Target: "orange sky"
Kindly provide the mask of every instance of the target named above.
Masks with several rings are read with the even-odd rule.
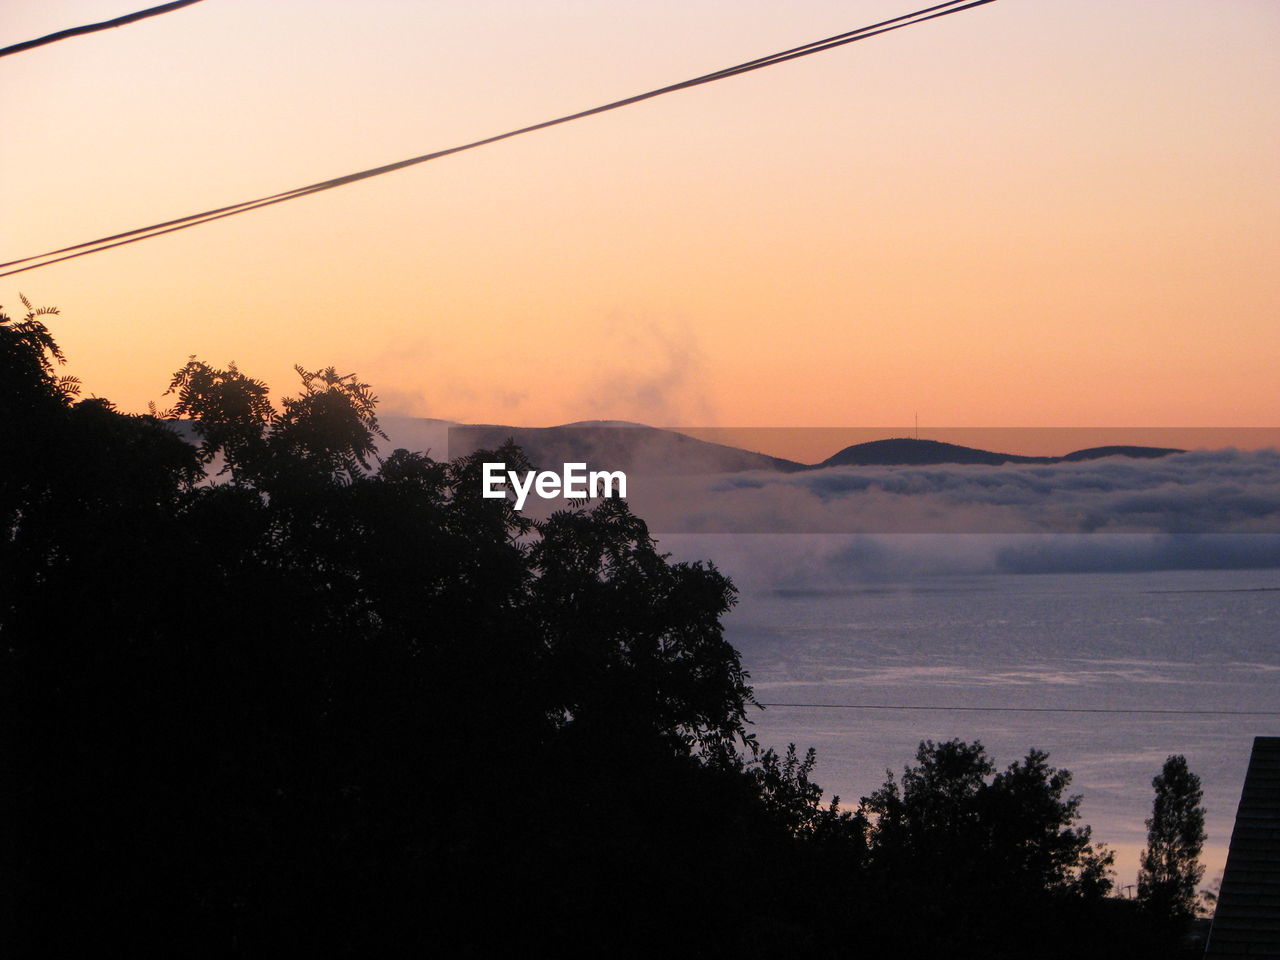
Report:
[[[192,353],[292,388],[294,362],[359,371],[392,411],[463,420],[546,424],[594,417],[721,426],[835,426],[921,423],[948,426],[1277,426],[1280,347],[1280,5],[1242,0],[1005,0],[895,34],[220,223],[0,280],[0,301],[13,313],[19,291],[65,312],[54,329],[88,388],[133,410],[160,399],[169,375]],[[18,257],[448,146],[613,99],[910,10],[900,2],[646,2],[209,0],[183,11],[1,60],[0,260]],[[0,26],[6,44],[147,5],[116,0],[9,0]]]

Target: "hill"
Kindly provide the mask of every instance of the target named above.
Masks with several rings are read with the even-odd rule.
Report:
[[[820,463],[817,467],[843,466],[972,464],[997,465],[1008,463],[1055,463],[1058,458],[1024,456],[992,452],[939,441],[904,438],[893,438],[857,444],[847,447]]]
[[[815,467],[858,465],[863,466],[916,465],[958,465],[1046,464],[1086,461],[1116,456],[1145,459],[1152,459],[1184,452],[1180,449],[1117,445],[1096,447],[1076,451],[1060,457],[1018,455],[994,452],[943,442],[910,438],[894,438],[848,446]]]
[[[759,470],[792,472],[838,466],[913,466],[1039,464],[1082,462],[1109,457],[1152,459],[1183,452],[1179,449],[1128,445],[1109,445],[1078,450],[1059,457],[1009,454],[927,439],[891,438],[850,445],[817,464],[807,464],[723,444],[700,440],[672,430],[624,421],[583,421],[548,427],[521,427],[497,424],[462,424],[445,420],[390,416],[382,421],[391,441],[378,444],[383,457],[397,447],[429,452],[436,457],[454,457],[485,448],[492,449],[512,437],[538,469],[558,468],[564,462],[585,462],[589,469],[606,469],[655,475],[679,475],[731,473]],[[194,426],[181,420],[170,423],[189,442],[197,442]]]
[[[605,469],[656,475],[683,475],[767,470],[789,472],[805,469],[803,464],[722,444],[699,440],[674,431],[621,421],[584,421],[552,427],[533,428],[498,425],[457,425],[449,430],[449,455],[453,457],[480,449],[492,449],[511,437],[522,449],[536,468],[551,468],[567,462],[586,462],[588,469]]]

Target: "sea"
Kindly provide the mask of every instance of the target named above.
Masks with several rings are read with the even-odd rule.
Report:
[[[728,639],[739,649],[759,702],[783,705],[752,710],[753,730],[763,747],[817,749],[816,781],[850,807],[911,761],[922,739],[980,741],[999,768],[1037,749],[1048,752],[1050,765],[1072,771],[1071,792],[1083,795],[1082,820],[1116,855],[1116,886],[1131,894],[1153,800],[1152,780],[1168,756],[1181,753],[1202,782],[1208,839],[1202,857],[1207,887],[1221,874],[1254,736],[1280,734],[1280,716],[1245,715],[1251,712],[1280,714],[1280,571],[1268,570],[962,575],[813,589],[747,588],[725,622]]]

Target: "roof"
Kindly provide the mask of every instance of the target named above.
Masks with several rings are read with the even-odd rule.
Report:
[[[1280,737],[1256,737],[1233,830],[1214,919],[1205,956],[1206,960],[1241,957],[1280,957]]]

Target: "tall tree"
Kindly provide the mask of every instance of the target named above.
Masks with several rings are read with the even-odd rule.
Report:
[[[1178,921],[1189,919],[1195,912],[1196,888],[1205,871],[1199,859],[1205,837],[1201,782],[1198,776],[1190,772],[1184,755],[1174,755],[1167,758],[1161,772],[1152,782],[1155,793],[1152,816],[1147,820],[1148,844],[1142,856],[1138,884],[1138,898],[1150,912],[1161,918]]]

